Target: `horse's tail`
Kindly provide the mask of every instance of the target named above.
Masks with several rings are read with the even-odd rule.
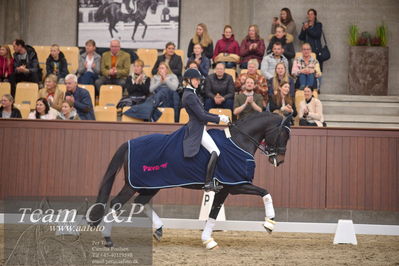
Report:
[[[95,225],[99,223],[105,212],[105,207],[110,195],[115,178],[117,174],[123,165],[127,156],[128,146],[128,142],[124,142],[117,150],[108,166],[108,167],[102,181],[97,198],[96,203],[97,203],[93,208],[90,213],[90,220],[97,222],[92,223]]]

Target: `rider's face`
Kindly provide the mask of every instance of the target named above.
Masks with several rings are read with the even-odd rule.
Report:
[[[199,84],[200,84],[200,80],[196,78],[192,78],[194,79],[191,79],[191,83],[194,88],[198,88]]]

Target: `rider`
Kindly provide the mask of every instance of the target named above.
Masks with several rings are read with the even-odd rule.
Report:
[[[182,106],[185,107],[189,117],[189,121],[186,128],[183,144],[184,156],[186,158],[194,157],[199,151],[201,144],[211,155],[210,159],[208,163],[204,188],[205,191],[213,191],[217,192],[222,188],[213,177],[218,157],[220,155],[220,151],[210,135],[207,133],[206,126],[207,122],[219,123],[220,121],[226,123],[230,122],[228,116],[211,114],[205,111],[202,103],[196,93],[196,89],[198,88],[202,76],[197,69],[189,69],[185,71],[183,78],[187,85],[184,90],[182,98]]]

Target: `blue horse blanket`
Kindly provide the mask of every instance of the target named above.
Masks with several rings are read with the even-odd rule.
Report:
[[[202,145],[199,152],[194,158],[184,158],[183,153],[183,141],[185,130],[185,126],[169,135],[153,134],[144,136],[134,139],[128,141],[128,179],[131,186],[136,189],[155,189],[197,184],[204,184],[207,166],[210,157],[209,153]],[[254,176],[255,165],[254,156],[245,151],[236,145],[231,139],[226,137],[224,131],[215,129],[207,131],[211,136],[220,150],[220,154],[215,171],[215,177],[220,183],[231,185],[247,183],[251,183]]]

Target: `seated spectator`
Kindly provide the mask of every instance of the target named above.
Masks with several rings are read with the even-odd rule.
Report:
[[[242,69],[246,69],[248,64],[248,60],[255,59],[259,62],[257,63],[260,64],[264,55],[265,49],[265,45],[264,40],[260,38],[258,25],[253,24],[255,25],[250,25],[248,29],[248,34],[241,43],[240,48],[240,57],[241,55],[240,68]]]
[[[64,80],[66,75],[69,73],[68,70],[67,66],[68,66],[66,59],[64,55],[60,50],[58,45],[56,44],[51,45],[50,54],[48,57],[46,61],[46,71],[47,75],[51,74],[56,75],[58,79],[58,83],[63,84],[64,84]]]
[[[41,79],[41,73],[38,60],[37,55],[33,47],[26,45],[23,40],[18,39],[13,42],[13,47],[15,52],[13,58],[14,56],[14,68],[13,81],[14,85],[20,82],[31,82],[38,83]]]
[[[196,32],[194,36],[190,41],[187,52],[187,58],[191,57],[194,51],[194,45],[196,44],[200,44],[203,49],[203,54],[210,60],[213,56],[213,42],[210,36],[209,35],[206,24],[202,23],[199,23],[196,28]]]
[[[276,27],[281,26],[283,26],[288,34],[291,34],[292,36],[296,36],[297,32],[296,31],[296,24],[292,17],[291,12],[289,8],[282,8],[280,12],[280,16],[278,17],[274,17],[273,20],[271,29],[271,33],[274,34],[276,33]]]
[[[208,75],[210,64],[211,66],[210,59],[205,56],[203,56],[203,49],[200,44],[195,44],[193,50],[192,56],[190,58],[189,56],[188,62],[190,61],[194,61],[198,64],[200,73],[203,75],[201,76],[207,77]]]
[[[253,78],[248,77],[245,82],[244,89],[243,93],[235,95],[234,100],[234,115],[238,116],[238,119],[242,119],[250,114],[254,112],[262,112],[263,106],[263,98],[260,94],[254,93],[255,82]]]
[[[275,34],[271,37],[266,53],[268,54],[272,52],[273,45],[278,42],[281,43],[284,51],[283,55],[286,57],[289,62],[295,57],[295,51],[293,43],[293,37],[291,34],[287,35],[285,31],[285,28],[281,26],[277,26]]]
[[[258,72],[259,65],[258,61],[255,59],[251,59],[248,63],[248,71],[245,73],[241,73],[237,79],[236,78],[235,84],[236,92],[240,92],[244,91],[245,80],[246,81],[248,77],[252,78],[255,82],[254,92],[261,95],[263,99],[263,104],[264,108],[267,104],[268,100],[268,89],[267,82],[264,76],[260,74],[259,70]]]
[[[145,98],[149,95],[150,91],[149,91],[151,79],[147,77],[143,70],[144,64],[144,63],[141,59],[137,59],[134,63],[133,72],[127,79],[125,86],[125,88],[127,91],[129,96],[141,97]]]
[[[261,65],[261,71],[267,80],[269,80],[273,78],[275,71],[276,64],[282,62],[286,65],[287,70],[288,68],[288,62],[287,58],[283,55],[284,51],[283,47],[282,49],[282,44],[278,42],[277,42],[273,44],[272,53],[269,54],[264,56]]]
[[[6,94],[2,96],[0,110],[0,118],[6,119],[7,118],[22,118],[20,111],[16,108],[14,106],[14,99],[11,94]]]
[[[65,100],[65,101],[62,102],[61,109],[60,113],[58,114],[56,119],[61,120],[80,120],[79,116],[74,108],[72,103]]]
[[[323,33],[322,27],[322,23],[320,23],[317,19],[317,11],[312,8],[307,11],[307,17],[308,21],[304,23],[301,29],[301,31],[299,35],[299,40],[310,44],[312,51],[316,54],[318,61],[319,59],[319,53],[322,47],[321,43],[322,31]],[[321,72],[322,70],[322,61],[320,66]]]
[[[326,126],[323,115],[322,104],[319,99],[313,97],[313,92],[311,88],[307,86],[307,87],[304,88],[304,94],[305,98],[300,104],[298,115],[300,120],[299,123],[300,126],[316,126],[321,127]]]
[[[225,73],[225,65],[222,63],[217,63],[215,69],[215,73],[208,76],[205,81],[205,89],[206,97],[204,105],[205,110],[208,111],[212,108],[221,108],[233,110],[234,98],[234,84],[233,79],[230,74]]]
[[[94,40],[88,40],[85,44],[85,52],[79,56],[79,61],[78,76],[79,74],[78,83],[81,84],[89,84],[94,85],[100,74],[101,68],[100,70],[101,64],[101,56],[95,52],[96,50],[96,45]]]
[[[176,47],[174,43],[172,42],[168,42],[165,47],[165,53],[162,55],[158,56],[157,60],[152,70],[152,75],[156,75],[158,71],[158,68],[161,62],[165,62],[169,65],[169,69],[176,75],[180,82],[182,78],[183,62],[181,57],[175,53],[175,49]]]
[[[224,32],[221,39],[217,41],[214,52],[213,59],[214,63],[224,63],[226,68],[235,68],[237,63],[239,63],[240,59],[239,54],[240,56],[240,51],[238,42],[234,38],[232,27],[229,25],[224,26]]]
[[[268,84],[270,84],[269,89],[269,96],[272,96],[277,93],[279,87],[282,82],[288,82],[290,85],[290,95],[291,97],[295,97],[295,83],[293,78],[289,75],[285,64],[281,62],[276,65],[274,77],[270,80],[269,80]]]
[[[36,102],[36,107],[34,111],[30,113],[29,114],[28,119],[35,119],[52,120],[56,119],[56,116],[51,112],[50,111],[50,107],[46,99],[44,98],[39,98]]]
[[[78,87],[77,76],[73,74],[68,74],[65,79],[65,82],[67,91],[65,95],[65,100],[69,102],[70,104],[74,106],[81,120],[95,120],[93,106],[90,95],[88,91],[82,88]]]
[[[277,94],[273,95],[270,100],[269,103],[270,103],[269,108],[271,113],[272,112],[277,113],[284,116],[291,114],[296,118],[297,112],[295,107],[295,103],[294,98],[289,95],[290,87],[290,86],[288,82],[284,82],[280,84]]]
[[[203,103],[206,96],[204,89],[204,83],[205,79],[201,79],[197,89],[196,88],[196,93],[199,98],[200,98]],[[199,71],[199,66],[197,62],[192,60],[187,62],[186,69],[195,69]],[[183,86],[187,86],[187,84],[184,84],[184,81],[183,84]]]
[[[59,89],[57,85],[57,76],[53,74],[51,74],[46,77],[45,82],[45,87],[39,90],[39,98],[46,98],[47,101],[51,108],[53,108],[57,110],[57,111],[61,111],[61,106],[64,99],[64,92]]]
[[[100,86],[106,84],[110,84],[119,85],[123,87],[129,74],[131,61],[130,54],[121,50],[120,44],[120,40],[112,40],[110,43],[110,51],[103,53],[101,63],[101,77],[95,81],[95,85],[97,94],[99,94]],[[79,109],[77,108],[79,116],[83,119],[79,112]]]
[[[299,82],[299,89],[302,90],[307,86],[314,88],[318,86],[315,85],[317,84],[316,79],[322,75],[319,63],[316,59],[311,56],[311,46],[307,43],[302,44],[302,56],[295,59],[293,65],[292,74],[298,78]]]
[[[157,108],[158,106],[162,107],[176,107],[178,110],[179,101],[179,97],[176,91],[179,85],[179,81],[177,77],[171,70],[166,62],[162,62],[158,64],[158,72],[151,78],[150,89],[150,93],[154,93],[154,104]]]
[[[10,82],[10,78],[13,73],[14,63],[13,57],[12,57],[10,49],[7,45],[1,45],[0,48],[0,82]]]

